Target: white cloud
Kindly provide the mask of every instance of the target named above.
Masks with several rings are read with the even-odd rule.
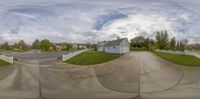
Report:
[[[189,2],[186,0],[178,1],[160,0],[143,0],[139,1],[135,0],[121,0],[109,1],[105,0],[99,1],[88,0],[83,2],[80,0],[73,1],[59,0],[11,0],[13,1],[5,0],[0,0],[0,41],[4,42],[5,41],[14,42],[23,39],[26,41],[31,42],[36,38],[40,39],[47,38],[54,42],[60,42],[64,41],[69,42],[96,42],[100,40],[112,39],[114,34],[117,34],[123,37],[128,37],[129,39],[137,35],[143,35],[151,37],[154,36],[155,31],[162,30],[168,30],[171,36],[177,36],[178,39],[184,38],[188,38],[192,42],[199,42],[200,35],[199,37],[200,16],[199,12],[200,7],[198,5],[199,1],[193,0]]]

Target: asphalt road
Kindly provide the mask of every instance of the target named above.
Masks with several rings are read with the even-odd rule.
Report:
[[[117,99],[132,99],[138,96],[139,93],[141,99],[177,99],[196,99],[200,98],[200,68],[189,68],[179,65],[174,64],[160,58],[148,52],[131,52],[119,58],[109,62],[97,65],[86,66],[70,65],[72,64],[63,63],[55,58],[62,53],[56,53],[56,55],[51,55],[46,58],[46,56],[41,58],[25,58],[16,62],[13,65],[0,68],[0,99],[40,99],[41,97],[45,98],[56,99]],[[23,57],[27,57],[38,52],[29,52],[25,53]]]
[[[16,52],[2,52],[2,54],[4,54],[8,56],[13,56],[14,58],[23,59],[42,59],[51,58],[62,57],[63,54],[68,54],[72,52],[75,52],[73,51],[69,51],[55,52],[42,52],[35,50],[31,51],[25,52],[22,53]]]

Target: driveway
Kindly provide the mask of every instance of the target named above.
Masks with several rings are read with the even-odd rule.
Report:
[[[40,65],[41,67],[41,83],[42,93],[43,97],[52,98],[59,98],[59,99],[64,97],[68,99],[117,99],[115,98],[124,99],[132,99],[136,97],[137,96],[138,84],[138,80],[137,75],[134,74],[138,73],[130,71],[135,69],[131,68],[130,64],[126,66],[131,70],[127,71],[126,72],[125,65],[123,64],[119,65],[114,68],[111,63],[115,63],[121,59],[117,59],[117,60],[103,64],[95,66],[81,66],[58,62],[57,64],[52,64],[51,66],[47,65],[49,63],[42,62],[44,63]],[[131,57],[128,54],[127,56],[123,56],[123,58]],[[129,63],[131,63],[131,60],[129,60]],[[105,70],[103,69],[109,69],[107,70],[103,71]]]
[[[0,80],[0,98],[3,99],[34,99],[38,98],[39,94],[38,93],[39,88],[38,90],[38,65],[35,65],[39,63],[35,60],[28,60],[24,61],[21,61],[9,66],[1,67],[0,70],[0,75],[1,73]]]
[[[132,99],[138,96],[138,93],[141,98],[148,99],[152,99],[169,98],[173,99],[180,98],[191,99],[200,97],[200,68],[190,68],[179,65],[174,64],[160,58],[154,55],[149,52],[131,52],[124,55],[119,58],[109,62],[97,65],[84,66],[74,65],[63,63],[55,57],[34,59],[29,59],[29,58],[21,60],[10,66],[0,68],[0,98],[7,99],[35,99],[43,97],[45,98],[60,99],[111,99],[115,98],[124,99]]]
[[[142,99],[164,99],[162,98],[169,99],[199,99],[200,97],[200,93],[199,95],[200,89],[200,68],[198,67],[193,67],[191,68],[175,64],[172,63],[158,57],[149,52],[133,52],[133,55],[140,58],[140,95]]]

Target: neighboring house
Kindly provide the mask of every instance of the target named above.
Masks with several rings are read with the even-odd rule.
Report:
[[[119,39],[111,41],[107,41],[99,42],[97,46],[97,50],[100,51],[101,51],[108,53],[117,53],[121,54],[126,53],[130,51],[130,46],[129,42],[127,38],[119,38]]]
[[[50,46],[49,49],[49,51],[54,51],[54,47],[52,46]]]
[[[87,47],[83,44],[79,44],[78,47],[78,49],[87,49]]]
[[[78,49],[78,44],[74,43],[72,45],[72,49]]]
[[[62,51],[64,49],[64,45],[61,43],[57,43],[53,46],[55,46],[55,50],[58,51]]]

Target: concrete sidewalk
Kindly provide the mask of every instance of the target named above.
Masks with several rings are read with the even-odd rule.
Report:
[[[169,99],[183,98],[188,99],[196,99],[200,98],[200,67],[193,68],[189,68],[184,66],[174,64],[158,57],[149,52],[130,52],[112,61],[105,63],[96,65],[84,66],[75,65],[64,63],[59,60],[55,58],[41,59],[28,59],[20,60],[13,65],[0,68],[0,98],[5,99],[37,99],[42,97],[56,99],[117,99],[132,99],[136,97],[140,94],[139,98],[150,99],[158,99],[162,98]]]

